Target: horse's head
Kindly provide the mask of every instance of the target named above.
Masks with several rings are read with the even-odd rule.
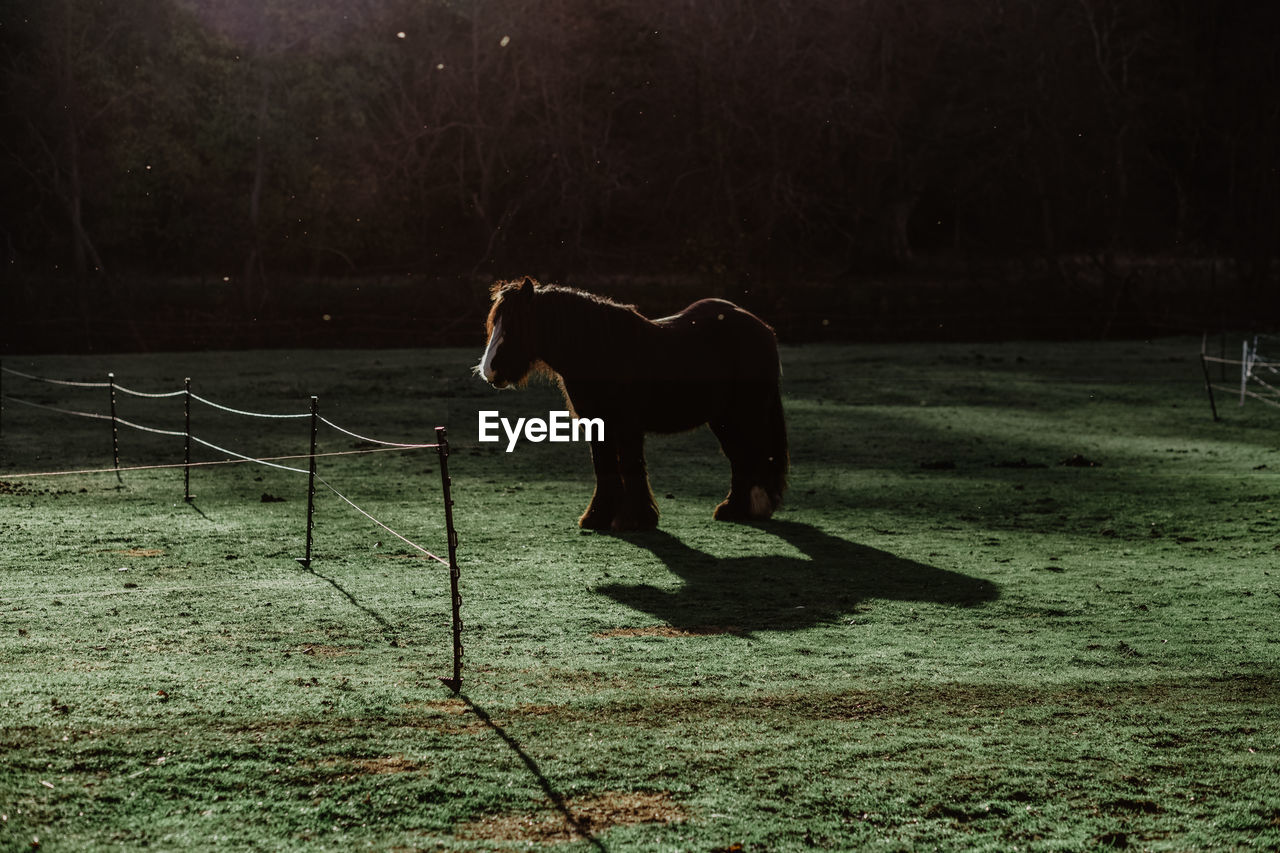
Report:
[[[486,321],[488,340],[485,352],[474,371],[497,389],[520,384],[527,378],[536,361],[533,313],[534,281],[526,277],[522,281],[500,282],[494,284],[491,290],[492,306]]]

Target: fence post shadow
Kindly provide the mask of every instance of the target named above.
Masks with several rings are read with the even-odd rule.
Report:
[[[607,851],[606,847],[573,812],[562,794],[556,790],[538,764],[515,738],[501,726],[493,720],[489,714],[465,693],[457,694],[485,725],[499,736],[523,763],[545,794],[573,831],[598,851]]]
[[[308,565],[298,561],[304,570],[316,578],[326,582],[344,597],[355,607],[376,621],[390,638],[392,645],[398,645],[397,630],[384,616],[361,602],[349,591],[340,584],[336,579],[322,574],[315,569],[313,565]]]

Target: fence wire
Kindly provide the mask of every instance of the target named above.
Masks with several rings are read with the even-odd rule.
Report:
[[[439,443],[407,443],[386,441],[358,434],[322,417],[316,419],[339,433],[377,447],[345,451],[265,457],[251,456],[219,445],[186,431],[159,428],[100,413],[77,411],[6,395],[0,395],[3,401],[66,415],[107,421],[146,433],[182,438],[231,458],[219,461],[166,463],[93,469],[12,473],[0,475],[0,479],[13,479],[185,468],[230,464],[254,464],[295,474],[310,475],[310,470],[279,463],[287,461],[382,452],[439,448]],[[86,382],[54,379],[35,375],[0,366],[0,371],[27,380],[56,386],[84,389],[111,389],[134,397],[152,399],[186,397],[216,410],[243,417],[278,420],[312,418],[312,413],[265,413],[236,408],[213,401],[184,389],[170,392],[144,392],[128,388],[113,382]],[[317,480],[343,502],[373,523],[429,558],[448,566],[448,561],[419,545],[381,521],[338,490],[324,478],[317,476]]]
[[[309,412],[297,414],[279,414],[263,413],[237,409],[214,402],[196,394],[192,393],[190,399],[220,411],[241,416],[263,419],[296,419],[307,418],[311,416]]]
[[[113,374],[108,374],[108,382],[86,382],[51,379],[0,366],[0,371],[26,380],[77,389],[110,389],[110,415],[73,410],[0,394],[0,400],[70,416],[110,421],[113,435],[114,465],[110,468],[74,471],[2,474],[0,479],[61,476],[75,474],[115,473],[118,479],[123,471],[133,471],[182,468],[187,472],[186,499],[190,501],[189,478],[190,468],[216,464],[255,464],[309,477],[306,531],[306,558],[298,560],[309,569],[312,551],[313,507],[316,480],[340,500],[369,521],[423,555],[449,568],[453,643],[453,677],[439,679],[456,693],[461,690],[463,649],[459,573],[456,559],[457,537],[453,526],[446,432],[444,427],[436,427],[437,443],[407,443],[386,441],[362,435],[319,416],[317,397],[311,397],[311,412],[292,414],[261,413],[221,404],[192,393],[189,378],[183,389],[169,392],[145,392],[118,385]],[[321,457],[435,448],[439,454],[449,559],[445,559],[416,543],[377,518],[316,473],[316,460]],[[192,434],[190,420],[191,402],[198,402],[213,409],[241,417],[277,420],[311,419],[310,453],[291,456],[257,457],[240,453]],[[184,462],[122,467],[116,435],[120,426],[152,434],[183,438],[186,446]],[[127,396],[150,399],[185,398],[184,430],[175,430],[140,424],[117,416],[116,392]],[[346,451],[319,453],[316,447],[316,431],[320,423],[369,447]],[[191,442],[230,458],[214,462],[190,462]],[[309,460],[309,469],[304,469],[280,463],[297,459]]]
[[[26,379],[54,385],[62,386],[86,388],[109,388],[111,383],[105,382],[91,382],[60,380],[36,376],[11,369],[6,367],[0,366],[0,372],[6,373]]]
[[[1206,367],[1206,387],[1210,390],[1212,406],[1212,391],[1216,390],[1239,396],[1239,405],[1243,406],[1247,399],[1252,399],[1280,408],[1280,386],[1272,384],[1280,381],[1275,379],[1269,381],[1259,374],[1264,373],[1280,377],[1280,362],[1264,360],[1260,353],[1261,344],[1278,341],[1273,337],[1254,335],[1251,342],[1247,337],[1242,343],[1241,358],[1235,359],[1208,355],[1202,341],[1201,361]],[[1208,380],[1207,364],[1239,367],[1240,378],[1238,386],[1229,386]]]

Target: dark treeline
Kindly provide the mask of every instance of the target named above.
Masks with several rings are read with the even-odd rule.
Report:
[[[1274,37],[1280,30],[1280,3],[1216,0],[292,0],[0,0],[4,113],[0,126],[0,188],[6,269],[21,276],[226,276],[251,292],[276,276],[378,275],[408,271],[436,275],[508,270],[674,272],[741,271],[815,277],[906,268],[919,258],[990,259],[1169,254],[1228,258],[1243,279],[1267,280],[1280,226],[1280,105]]]

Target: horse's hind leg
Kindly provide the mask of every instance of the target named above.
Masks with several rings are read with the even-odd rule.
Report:
[[[623,491],[623,486],[619,465],[618,449],[616,443],[609,441],[591,441],[592,461],[596,479],[595,489],[589,505],[579,520],[579,526],[585,529],[610,529],[619,510]]]
[[[754,420],[746,417],[717,419],[709,424],[731,465],[731,481],[729,495],[715,508],[714,519],[725,521],[758,521],[770,518],[781,502],[781,486],[775,473],[777,449],[770,433]],[[785,456],[785,437],[782,452]]]

